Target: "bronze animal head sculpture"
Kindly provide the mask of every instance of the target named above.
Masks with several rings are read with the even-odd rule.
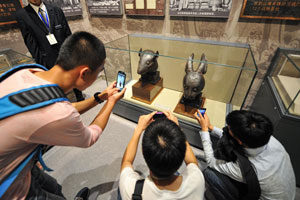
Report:
[[[157,50],[155,54],[155,52],[151,50],[144,50],[143,52],[142,47],[139,52],[139,57],[140,57],[138,66],[137,73],[141,75],[141,79],[139,79],[143,82],[146,82],[154,84],[160,79],[159,72],[157,71],[158,65],[157,58],[159,57],[159,53]]]
[[[193,100],[198,96],[202,94],[202,91],[205,85],[205,80],[203,75],[207,72],[207,59],[204,53],[202,55],[200,60],[204,62],[199,63],[198,67],[195,71],[193,68],[193,65],[194,53],[192,53],[188,60],[186,64],[185,70],[186,74],[184,77],[183,82],[184,94],[184,98],[189,100]]]

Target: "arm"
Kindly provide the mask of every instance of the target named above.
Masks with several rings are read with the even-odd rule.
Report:
[[[112,111],[114,106],[117,102],[119,100],[123,97],[126,90],[126,88],[125,88],[120,92],[118,92],[118,89],[114,88],[110,90],[113,91],[112,95],[109,97],[108,98],[106,103],[98,114],[95,118],[91,124],[92,125],[97,125],[103,130],[104,130],[106,126],[110,115]],[[114,81],[113,85],[115,83]]]
[[[59,9],[61,13],[62,17],[62,23],[61,21],[63,28],[64,26],[64,30],[65,38],[66,38],[72,34],[72,33],[69,26],[65,16],[62,10],[60,9]]]
[[[82,114],[99,104],[95,101],[94,97],[92,97],[83,101],[77,102],[72,103],[72,104],[77,110],[80,114]],[[107,87],[104,91],[99,94],[99,98],[104,101],[108,99],[108,97],[109,97],[118,92],[118,89],[116,88],[115,87],[116,82],[115,81]]]
[[[42,52],[39,47],[39,45],[36,39],[32,34],[26,23],[24,21],[24,16],[19,13],[16,16],[16,21],[17,19],[18,26],[22,34],[25,44],[27,47],[32,56],[38,64],[43,64],[43,59],[42,61],[43,55],[42,57]]]
[[[188,164],[193,163],[197,165],[198,167],[198,163],[196,158],[188,142],[186,142],[186,152],[184,160],[186,165],[190,165]]]
[[[146,128],[153,120],[152,118],[156,111],[146,115],[144,115],[140,116],[138,123],[138,124],[130,141],[124,153],[121,165],[121,171],[126,167],[130,167],[131,169],[135,158],[140,137],[142,133]]]
[[[227,162],[223,160],[216,159],[214,156],[214,152],[212,146],[212,144],[208,130],[215,129],[210,123],[209,119],[206,113],[203,117],[199,112],[199,117],[195,112],[194,116],[198,121],[203,130],[200,131],[200,135],[202,142],[205,155],[205,159],[208,165],[212,168],[218,171],[223,174],[224,174],[237,181],[242,182],[243,182],[243,178],[241,173],[240,168],[237,162]]]

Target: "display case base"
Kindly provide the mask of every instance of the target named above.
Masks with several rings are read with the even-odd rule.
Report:
[[[150,113],[153,112],[153,109],[146,108],[143,106],[138,105],[124,100],[120,100],[115,106],[113,110],[113,113],[117,115],[125,118],[136,123],[138,122],[139,118],[141,115],[145,115]],[[191,145],[198,148],[203,149],[203,148],[200,136],[199,131],[202,128],[198,125],[200,124],[195,124],[185,120],[178,118],[179,124],[181,128],[185,134],[188,141]],[[213,148],[215,148],[217,144],[218,139],[215,135],[211,135],[211,139],[213,144]],[[227,104],[226,109],[226,115],[232,111],[232,107],[231,104]]]
[[[181,99],[176,106],[174,110],[174,112],[188,117],[194,118],[194,116],[193,116],[195,112],[196,112],[198,108],[197,108],[187,105],[181,103]],[[205,104],[205,100],[206,98],[204,97],[199,98],[201,99],[200,102],[201,102],[199,108],[203,108],[204,102]]]
[[[144,84],[142,81],[139,81],[132,86],[132,98],[139,101],[149,104],[151,104],[156,97],[160,93],[163,88],[163,78],[159,78],[161,79],[154,85],[149,83]]]

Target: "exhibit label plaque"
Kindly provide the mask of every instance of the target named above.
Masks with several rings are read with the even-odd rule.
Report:
[[[122,1],[120,0],[87,0],[87,4],[89,13],[93,15],[122,15]]]
[[[80,1],[81,0],[42,0],[45,2],[50,4],[55,5],[58,7],[60,7],[63,11],[66,17],[67,16],[73,16],[82,15],[82,7]]]
[[[228,18],[232,5],[232,0],[192,0],[194,1],[188,0],[170,0],[169,11],[170,16],[180,16],[201,17],[211,17],[224,18]]]
[[[298,0],[244,0],[244,1],[240,16],[242,18],[254,18],[273,19],[296,20],[300,20],[300,1]]]
[[[125,14],[130,15],[147,15],[160,16],[164,16],[165,14],[165,0],[124,0],[125,10]]]
[[[15,23],[16,23],[15,14],[15,13],[18,9],[22,8],[22,2],[18,0],[1,0],[0,3],[0,25]]]

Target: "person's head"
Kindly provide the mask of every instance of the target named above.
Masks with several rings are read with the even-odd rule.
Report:
[[[40,6],[40,5],[42,2],[42,0],[29,0],[30,3],[36,6]]]
[[[181,165],[184,159],[186,150],[186,138],[184,134],[181,130],[179,126],[168,119],[164,118],[162,119],[158,119],[153,122],[146,128],[142,141],[142,149],[143,155],[148,167],[154,176],[158,178],[167,178],[174,174],[178,169]]]
[[[228,125],[230,134],[245,146],[251,148],[257,148],[263,146],[268,143],[270,138],[273,133],[273,126],[270,120],[265,116],[261,114],[249,111],[244,111],[234,111],[229,114],[226,118],[226,122]]]
[[[64,71],[70,71],[78,68],[78,79],[76,83],[76,88],[82,90],[91,85],[96,79],[99,73],[104,69],[104,65],[106,56],[106,53],[104,45],[98,38],[91,34],[87,32],[81,31],[82,32],[77,32],[68,37],[61,46],[58,57],[56,61],[56,65],[60,66]]]

